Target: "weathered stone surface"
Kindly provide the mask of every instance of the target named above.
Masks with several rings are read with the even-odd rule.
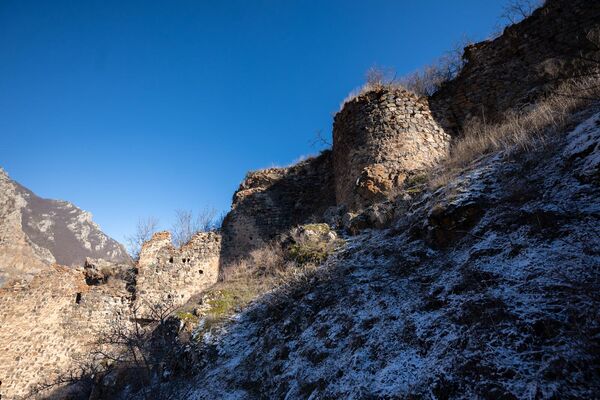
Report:
[[[327,151],[320,155],[287,168],[272,168],[249,173],[234,195],[232,209],[225,219],[222,228],[223,239],[222,264],[226,264],[247,254],[251,251],[262,246],[279,235],[288,231],[295,226],[304,223],[318,221],[328,207],[335,205],[333,175],[331,152]]]
[[[524,21],[506,28],[502,35],[495,39],[474,44],[466,48],[464,56],[467,63],[456,79],[448,83],[431,98],[430,102],[434,117],[448,132],[459,129],[471,118],[484,119],[488,122],[500,119],[507,110],[521,109],[546,95],[566,80],[598,71],[600,60],[600,37],[598,33],[600,17],[600,2],[588,0],[547,0],[545,5]]]
[[[382,88],[364,93],[348,101],[334,119],[333,132],[333,149],[336,201],[353,209],[360,209],[376,202],[393,199],[398,193],[408,174],[426,170],[432,166],[447,154],[450,138],[432,117],[427,100],[399,88]]]
[[[128,264],[119,264],[88,258],[83,268],[62,267],[58,265],[46,266],[29,280],[13,281],[0,290],[0,379],[3,383],[0,392],[4,398],[11,399],[26,395],[36,384],[51,383],[59,376],[77,368],[77,364],[94,348],[96,340],[117,318],[148,317],[148,307],[159,304],[177,306],[182,304],[193,295],[216,282],[218,277],[218,260],[220,249],[220,235],[216,233],[198,233],[185,245],[178,249],[172,247],[170,233],[160,232],[144,245],[136,268]]]
[[[216,283],[219,273],[219,256],[221,249],[221,235],[214,232],[202,232],[195,234],[189,242],[178,249],[172,245],[170,232],[159,232],[154,235],[152,239],[143,245],[137,267],[135,306],[142,315],[151,307],[168,302],[176,306],[185,303],[191,296]]]
[[[85,359],[97,337],[97,333],[107,328],[118,315],[125,314],[129,304],[129,293],[123,280],[114,279],[100,285],[87,285],[83,270],[52,265],[48,267],[29,281],[13,282],[0,289],[0,374],[2,399],[14,399],[25,395],[37,384],[52,383],[58,375],[76,369],[78,360]]]

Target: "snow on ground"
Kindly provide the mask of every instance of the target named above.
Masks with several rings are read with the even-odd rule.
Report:
[[[208,361],[181,393],[190,399],[231,398],[333,399],[406,398],[560,399],[567,398],[589,399],[600,398],[600,203],[599,198],[600,114],[594,114],[564,137],[535,152],[509,156],[501,154],[482,159],[467,172],[423,202],[416,211],[399,220],[393,228],[348,238],[348,245],[317,272],[310,283],[282,296],[276,293],[253,305],[217,335],[207,340],[199,351],[205,352]]]

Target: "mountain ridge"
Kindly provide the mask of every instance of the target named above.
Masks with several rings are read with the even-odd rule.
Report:
[[[56,263],[62,265],[74,267],[83,265],[87,257],[115,262],[130,262],[130,258],[122,245],[101,231],[100,227],[93,221],[91,213],[81,209],[67,201],[42,198],[26,187],[11,179],[6,171],[0,167],[0,215],[4,217],[0,222],[0,282],[12,279],[28,278],[40,271],[46,266]]]

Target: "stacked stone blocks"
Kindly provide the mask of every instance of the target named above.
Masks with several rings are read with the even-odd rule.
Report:
[[[344,205],[352,209],[359,209],[379,201],[392,199],[398,192],[404,182],[410,175],[422,173],[434,165],[447,154],[451,138],[433,118],[426,98],[421,98],[402,88],[382,88],[362,94],[346,102],[340,112],[335,116],[333,130],[333,150],[336,200],[338,205]]]

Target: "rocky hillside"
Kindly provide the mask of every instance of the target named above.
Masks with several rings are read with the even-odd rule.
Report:
[[[97,224],[93,222],[91,214],[78,208],[69,202],[63,201],[43,199],[10,178],[4,170],[0,169],[0,282],[10,279],[30,276],[53,263],[68,266],[82,266],[87,257],[117,262],[128,262],[129,258],[123,246],[103,233]]]
[[[514,153],[505,151],[480,159],[438,191],[417,196],[408,204],[395,204],[407,211],[386,230],[368,229],[356,236],[347,237],[347,246],[323,265],[306,283],[269,294],[232,320],[218,335],[205,336],[199,351],[206,361],[176,398],[203,399],[225,398],[238,399],[278,398],[295,399],[395,399],[406,398],[557,399],[561,398],[593,399],[600,393],[600,296],[600,113],[595,107],[578,116],[580,123],[537,151]]]
[[[219,232],[197,234],[184,246],[175,249],[167,232],[159,232],[144,247],[135,266],[88,261],[83,269],[46,266],[51,263],[78,265],[86,256],[116,261],[127,259],[121,246],[101,233],[88,214],[68,203],[41,199],[0,172],[0,272],[5,276],[24,276],[48,268],[33,279],[0,287],[0,340],[0,381],[4,381],[3,396],[16,398],[33,394],[46,398],[149,399],[600,399],[600,2],[589,0],[548,0],[531,17],[509,27],[497,38],[467,47],[464,68],[433,95],[425,98],[393,83],[369,84],[347,101],[333,119],[333,148],[296,165],[248,173]]]

